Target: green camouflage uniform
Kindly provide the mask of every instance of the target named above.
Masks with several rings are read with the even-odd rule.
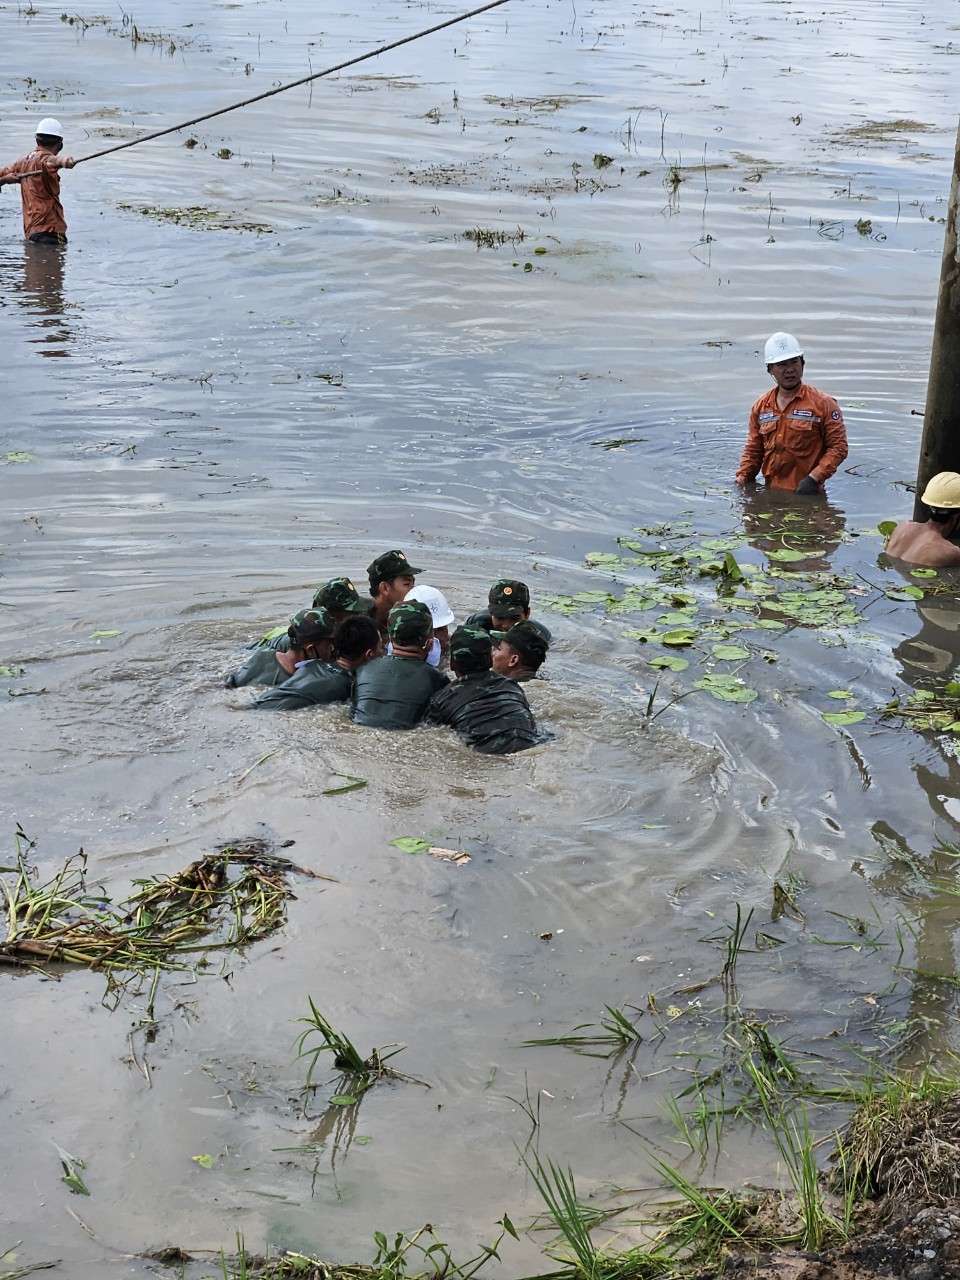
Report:
[[[311,660],[301,666],[285,681],[261,695],[252,704],[253,708],[269,710],[293,710],[345,701],[350,698],[353,684],[353,675],[334,662]]]
[[[396,729],[410,729],[420,722],[432,695],[448,683],[447,677],[420,659],[393,654],[375,659],[361,667],[355,674],[352,717],[355,723],[369,727]],[[415,600],[394,605],[388,617],[388,631],[394,646],[413,647],[425,645],[432,632],[432,615],[426,605]]]

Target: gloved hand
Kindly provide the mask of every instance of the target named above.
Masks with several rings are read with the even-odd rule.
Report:
[[[813,477],[808,475],[798,485],[795,491],[797,495],[811,495],[820,493],[820,487],[818,483]]]

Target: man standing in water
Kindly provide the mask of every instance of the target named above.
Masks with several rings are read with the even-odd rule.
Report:
[[[953,472],[941,472],[932,477],[925,489],[921,499],[929,511],[929,519],[925,521],[906,520],[897,525],[885,548],[887,555],[911,564],[933,568],[960,567],[960,547],[950,540],[957,532],[960,521],[960,474]]]
[[[784,489],[805,495],[823,494],[824,482],[833,475],[847,455],[848,449],[842,413],[836,400],[802,381],[805,355],[796,338],[786,332],[776,332],[765,343],[764,356],[766,366],[776,385],[753,405],[749,416],[748,437],[735,478],[736,484],[741,486],[753,481],[760,470],[768,488]]]
[[[54,118],[42,119],[37,128],[35,149],[5,168],[0,168],[0,185],[20,183],[25,238],[34,244],[65,244],[67,228],[61,203],[59,169],[75,167],[73,157],[58,157],[64,145],[63,126]]]

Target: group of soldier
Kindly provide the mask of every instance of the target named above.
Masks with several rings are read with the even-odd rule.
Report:
[[[509,754],[543,741],[521,684],[538,677],[552,638],[547,628],[530,618],[530,593],[524,582],[501,578],[489,589],[487,606],[451,632],[455,619],[441,590],[416,583],[417,568],[396,548],[377,556],[368,567],[369,597],[362,598],[350,578],[334,577],[317,589],[311,607],[298,612],[287,627],[278,627],[260,639],[245,662],[225,678],[227,687],[268,686],[250,705],[260,710],[292,710],[350,701],[352,721],[369,728],[408,729],[422,723],[452,726],[466,743],[484,754]]]

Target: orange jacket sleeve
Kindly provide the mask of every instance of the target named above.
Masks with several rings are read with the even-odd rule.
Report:
[[[822,483],[831,477],[849,454],[844,420],[838,402],[833,398],[821,393],[824,434],[824,450],[810,474],[817,482]]]
[[[760,469],[763,457],[763,443],[759,432],[758,413],[759,400],[751,408],[748,423],[748,438],[742,454],[735,478],[736,484],[742,484],[754,480]]]

